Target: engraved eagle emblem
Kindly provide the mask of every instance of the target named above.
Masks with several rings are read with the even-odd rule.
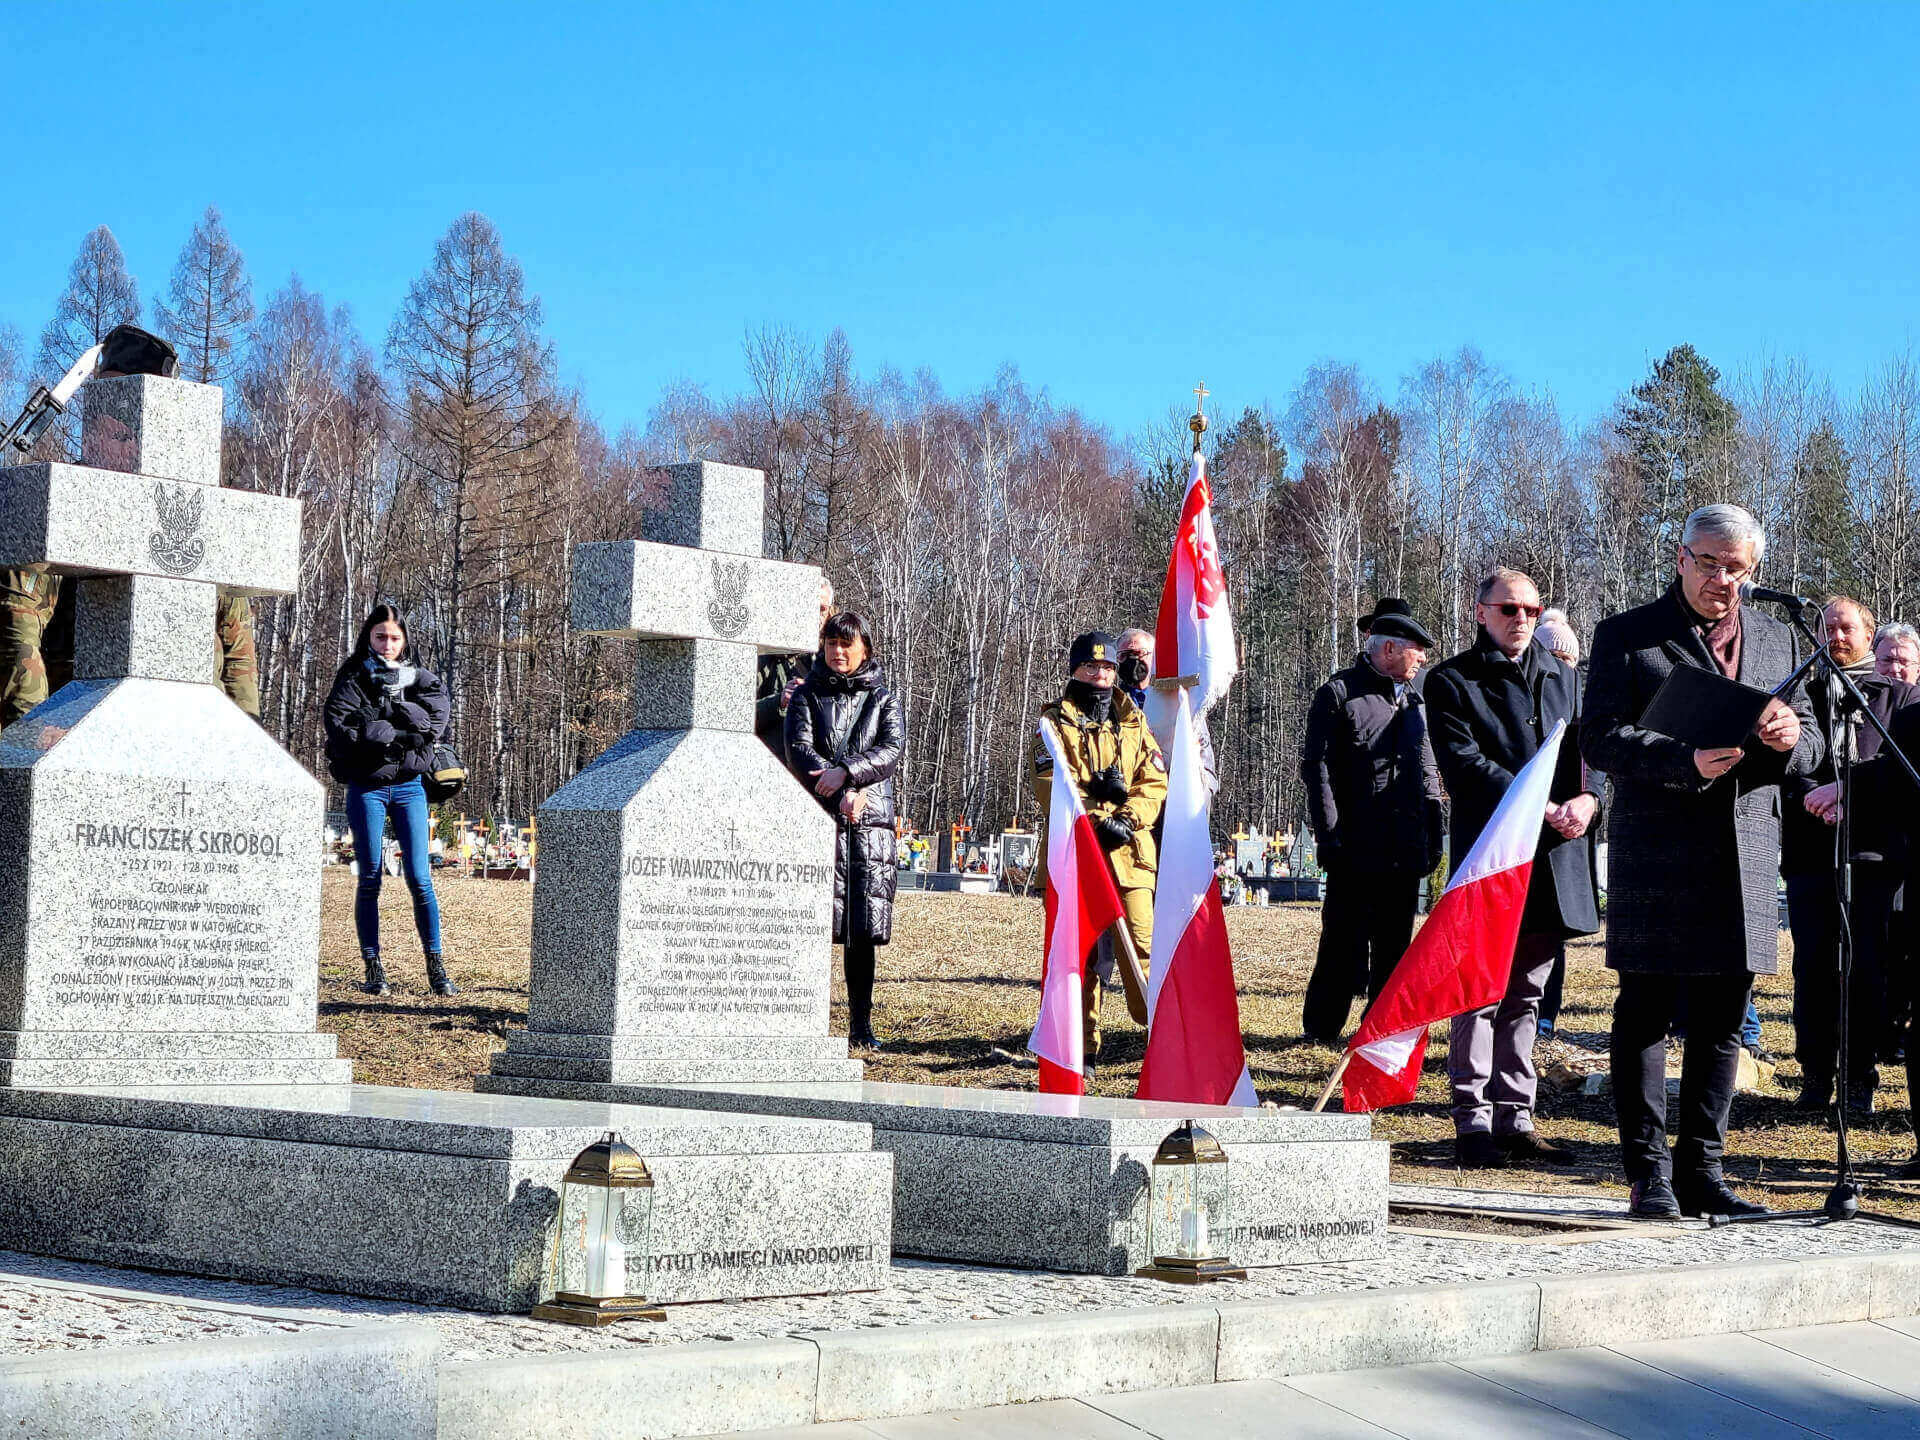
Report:
[[[176,575],[186,574],[198,566],[204,556],[205,540],[199,533],[202,515],[203,487],[187,485],[170,488],[162,482],[155,482],[153,493],[158,526],[150,538],[150,552],[154,560],[163,570]]]
[[[715,558],[712,562],[715,595],[709,605],[709,619],[717,636],[731,638],[741,634],[749,623],[750,611],[744,600],[750,576],[750,561],[743,560],[730,564]]]

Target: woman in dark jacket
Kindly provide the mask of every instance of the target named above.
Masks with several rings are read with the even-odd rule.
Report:
[[[432,990],[445,997],[457,993],[444,968],[437,901],[432,884],[428,851],[431,818],[421,776],[432,769],[432,748],[448,726],[448,699],[440,678],[414,663],[405,622],[393,605],[376,604],[362,627],[353,650],[338,671],[323,711],[330,773],[347,786],[346,808],[359,870],[354,919],[365,968],[365,994],[390,994],[381,959],[378,912],[385,828],[391,818]]]
[[[870,1024],[877,947],[890,941],[897,861],[895,775],[905,740],[901,707],[884,683],[864,617],[852,611],[831,615],[822,628],[822,650],[786,709],[785,732],[789,761],[798,776],[837,820],[833,939],[842,945],[849,1012],[849,1040],[855,1046],[880,1049]]]

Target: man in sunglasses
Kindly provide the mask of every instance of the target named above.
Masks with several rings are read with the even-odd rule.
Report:
[[[1449,1058],[1457,1157],[1463,1168],[1491,1168],[1511,1163],[1570,1164],[1574,1153],[1537,1136],[1532,1117],[1538,1081],[1533,1061],[1540,1003],[1556,955],[1567,938],[1599,930],[1592,829],[1600,808],[1598,783],[1585,776],[1573,733],[1562,744],[1504,997],[1495,1005],[1458,1016],[1452,1022]],[[1426,679],[1425,694],[1435,753],[1451,802],[1451,861],[1457,869],[1489,821],[1512,780],[1559,721],[1578,726],[1581,696],[1578,672],[1535,640],[1541,601],[1532,579],[1518,571],[1500,567],[1480,582],[1475,613],[1479,636],[1474,646],[1437,666]]]
[[[1738,746],[1701,750],[1638,723],[1667,675],[1682,664],[1712,670],[1763,691],[1781,688],[1796,671],[1797,648],[1788,626],[1741,603],[1739,584],[1755,574],[1766,540],[1755,517],[1739,506],[1716,503],[1689,514],[1675,556],[1677,576],[1661,598],[1602,621],[1594,633],[1581,734],[1584,759],[1610,779],[1607,964],[1619,973],[1610,1052],[1623,1165],[1632,1187],[1632,1213],[1643,1218],[1762,1213],[1724,1184],[1722,1159],[1745,1014],[1754,975],[1777,972],[1777,894],[1782,780],[1812,773],[1824,749],[1802,684],[1769,701],[1749,736]],[[1667,1034],[1681,1012],[1686,1026],[1675,1145],[1668,1151]]]

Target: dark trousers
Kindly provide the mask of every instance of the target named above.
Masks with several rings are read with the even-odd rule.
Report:
[[[1553,961],[1540,1004],[1539,1015],[1541,1021],[1556,1026],[1563,1002],[1563,991],[1567,960],[1564,940],[1559,945],[1553,957]]]
[[[1825,1094],[1834,1088],[1839,1017],[1839,905],[1833,872],[1787,877],[1789,924],[1794,944],[1793,975],[1796,1048],[1806,1087]],[[1886,976],[1897,879],[1882,862],[1859,861],[1854,864],[1853,960],[1849,999],[1849,1088],[1871,1090],[1877,1084],[1877,1057],[1887,1039]]]
[[[850,939],[843,946],[843,967],[848,1001],[850,1038],[863,1038],[871,1035],[871,1016],[877,957],[875,943],[870,939]]]
[[[1740,1049],[1740,1032],[1752,983],[1752,975],[1675,976],[1620,971],[1610,1046],[1611,1072],[1624,1169],[1631,1182],[1658,1176],[1719,1177]],[[1669,1154],[1666,1075],[1667,1035],[1683,1006],[1686,1018],[1676,1143]]]
[[[1403,869],[1372,870],[1343,866],[1326,881],[1317,956],[1303,1004],[1303,1029],[1308,1038],[1336,1044],[1345,1031],[1354,995],[1363,991],[1371,998],[1377,995],[1411,941],[1422,874]]]

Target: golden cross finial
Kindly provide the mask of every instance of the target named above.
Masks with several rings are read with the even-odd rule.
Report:
[[[1203,380],[1194,389],[1197,400],[1197,413],[1204,414],[1204,400],[1211,393],[1206,387]]]
[[[1208,427],[1208,422],[1204,412],[1204,399],[1211,393],[1202,381],[1195,388],[1197,407],[1195,414],[1189,419],[1189,427],[1194,437],[1194,448],[1197,454],[1201,447],[1201,435]]]

